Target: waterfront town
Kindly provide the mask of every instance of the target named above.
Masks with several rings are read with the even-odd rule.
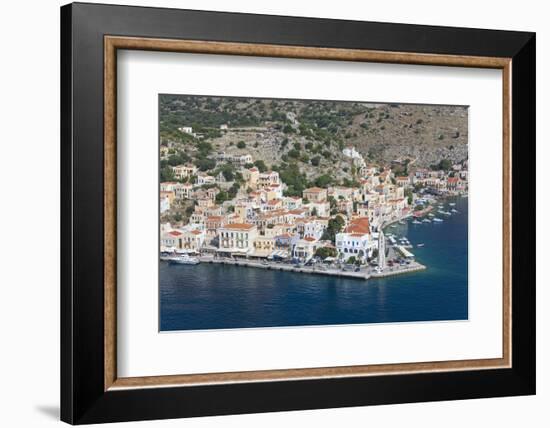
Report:
[[[427,268],[415,260],[413,245],[406,239],[388,233],[393,223],[414,222],[441,222],[451,215],[452,204],[444,209],[440,202],[449,197],[468,196],[468,159],[456,162],[444,161],[432,167],[417,166],[416,158],[402,157],[383,163],[374,163],[358,152],[352,144],[340,149],[341,157],[353,173],[353,180],[317,180],[297,193],[295,184],[288,177],[288,172],[267,167],[263,159],[256,158],[254,150],[229,153],[212,151],[205,157],[210,163],[208,172],[192,161],[167,166],[169,179],[160,182],[160,244],[161,260],[193,264],[202,262],[235,264],[260,268],[273,268],[363,278],[397,274]],[[169,145],[161,145],[161,161],[170,157]],[[179,132],[197,138],[192,127],[180,127]],[[221,132],[228,132],[228,125],[220,125]],[[185,216],[172,213],[180,211],[185,207]]]

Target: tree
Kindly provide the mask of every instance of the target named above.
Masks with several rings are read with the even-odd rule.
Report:
[[[348,264],[356,264],[357,260],[355,256],[352,256],[348,258],[347,261]]]
[[[409,206],[410,205],[412,205],[413,201],[413,192],[411,188],[406,188],[404,192],[404,196],[407,198]]]
[[[183,153],[177,153],[179,154],[174,154],[169,157],[167,161],[168,165],[175,166],[179,165],[184,164],[190,161],[190,157],[187,154]]]
[[[230,199],[229,196],[228,192],[227,192],[223,190],[216,195],[215,199],[217,204],[224,204],[222,203]]]
[[[205,157],[206,156],[212,151],[212,146],[210,143],[206,142],[200,142],[197,146],[198,149],[201,156]]]
[[[279,174],[282,182],[286,184],[287,188],[285,192],[285,196],[302,196],[302,192],[307,186],[307,180],[304,174],[300,170],[296,163],[292,163],[288,164],[284,163],[279,168]]]
[[[194,205],[192,205],[188,206],[185,210],[185,212],[187,216],[191,216],[191,215],[194,211]]]
[[[232,164],[228,163],[225,163],[215,170],[215,176],[221,172],[223,175],[226,181],[232,181],[234,180],[236,175],[235,172],[235,168]]]
[[[319,187],[324,188],[328,187],[332,182],[333,181],[331,176],[327,174],[325,174],[316,178],[315,183],[315,185]]]
[[[322,239],[325,240],[329,240],[335,243],[335,235],[343,229],[345,222],[341,215],[337,215],[329,220],[328,225],[323,234]]]
[[[216,166],[216,162],[214,159],[204,158],[200,158],[202,159],[197,159],[195,162],[196,166],[198,167],[200,171],[206,171],[212,169]]]
[[[336,249],[332,247],[321,247],[316,250],[315,255],[315,256],[319,257],[324,260],[328,257],[336,257],[337,253]]]
[[[237,147],[240,149],[242,149],[246,148],[246,143],[244,141],[240,141],[237,143]]]
[[[448,171],[452,169],[452,162],[448,159],[442,159],[439,163],[439,169],[446,171]]]
[[[174,174],[172,169],[170,166],[166,166],[161,168],[160,174],[160,178],[161,182],[172,181],[174,180]]]
[[[318,211],[316,207],[314,207],[311,213],[311,215],[315,217],[318,216]]]
[[[283,128],[283,132],[286,134],[294,133],[294,130],[290,124],[286,124]]]
[[[287,155],[292,158],[297,159],[300,157],[300,151],[296,149],[292,149],[288,151]]]
[[[239,183],[235,182],[230,188],[228,191],[229,199],[231,199],[235,198],[240,188],[240,187]]]
[[[319,166],[320,164],[320,157],[318,156],[316,156],[312,158],[311,161],[310,161],[313,166]]]
[[[266,172],[268,168],[263,160],[258,160],[254,162],[254,166],[256,166],[260,172]]]

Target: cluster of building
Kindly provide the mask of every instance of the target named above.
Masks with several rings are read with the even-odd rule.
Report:
[[[174,176],[178,181],[164,182],[160,185],[160,213],[168,212],[175,200],[193,200],[193,210],[186,224],[161,223],[161,251],[179,250],[235,257],[309,260],[322,248],[327,248],[340,260],[344,261],[352,257],[363,262],[368,261],[378,249],[382,227],[410,215],[413,209],[405,192],[417,185],[439,192],[462,192],[467,190],[467,165],[460,165],[452,172],[417,169],[405,177],[395,176],[390,167],[368,164],[353,148],[346,148],[344,152],[356,166],[357,180],[354,186],[333,186],[326,188],[313,187],[305,189],[300,196],[285,196],[286,185],[282,182],[277,171],[260,172],[256,167],[248,168],[253,160],[250,155],[236,156],[223,156],[223,161],[235,163],[244,181],[233,199],[216,204],[218,192],[232,185],[222,174],[215,176],[199,172],[195,165],[181,165],[172,167]],[[334,223],[338,215],[341,227],[337,234],[327,232],[331,230],[331,219]]]

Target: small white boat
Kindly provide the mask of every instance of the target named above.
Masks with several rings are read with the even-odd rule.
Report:
[[[459,211],[453,208],[452,210],[451,208],[451,212],[454,213],[459,213]]]
[[[431,223],[431,220],[429,219],[424,219],[423,222],[426,223]]]
[[[416,245],[418,246],[416,247],[422,247],[426,244],[422,243],[420,243]]]
[[[412,223],[413,224],[420,224],[423,223],[417,220],[413,220]]]
[[[199,259],[195,257],[191,257],[186,254],[182,254],[184,255],[179,255],[171,257],[169,261],[169,262],[174,264],[195,265],[199,264],[200,260]]]
[[[453,206],[452,207],[456,205],[456,203],[451,203],[453,202],[449,203],[449,206]]]
[[[451,214],[451,212],[447,211],[443,211],[442,214],[450,216]]]
[[[437,223],[443,222],[443,220],[439,218],[434,218],[433,221],[435,222],[439,222]]]

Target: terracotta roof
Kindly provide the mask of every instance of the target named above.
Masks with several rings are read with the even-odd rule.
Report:
[[[288,213],[291,214],[302,214],[306,212],[308,210],[306,209],[296,209],[292,210],[289,210]]]
[[[460,180],[456,177],[449,177],[447,181],[451,183],[456,183]]]
[[[307,236],[309,237],[305,237],[304,240],[309,242],[313,242],[318,240],[314,238]]]
[[[211,216],[207,218],[206,221],[212,221],[210,222],[216,221],[220,221],[224,218],[221,216]]]
[[[173,236],[178,236],[182,235],[182,233],[176,230],[173,230],[168,233]]]
[[[370,226],[369,222],[368,217],[360,217],[351,221],[346,228],[346,232],[349,233],[367,234],[370,233]]]
[[[243,230],[249,230],[255,227],[253,224],[243,223],[234,223],[232,224],[231,224],[224,226],[224,229]]]
[[[277,238],[289,238],[293,236],[287,233],[283,233],[285,234],[278,235]]]
[[[305,189],[304,192],[313,193],[319,193],[327,190],[317,187],[313,187],[311,188]]]
[[[202,233],[201,231],[197,230],[192,230],[191,233],[195,235],[198,235]]]

